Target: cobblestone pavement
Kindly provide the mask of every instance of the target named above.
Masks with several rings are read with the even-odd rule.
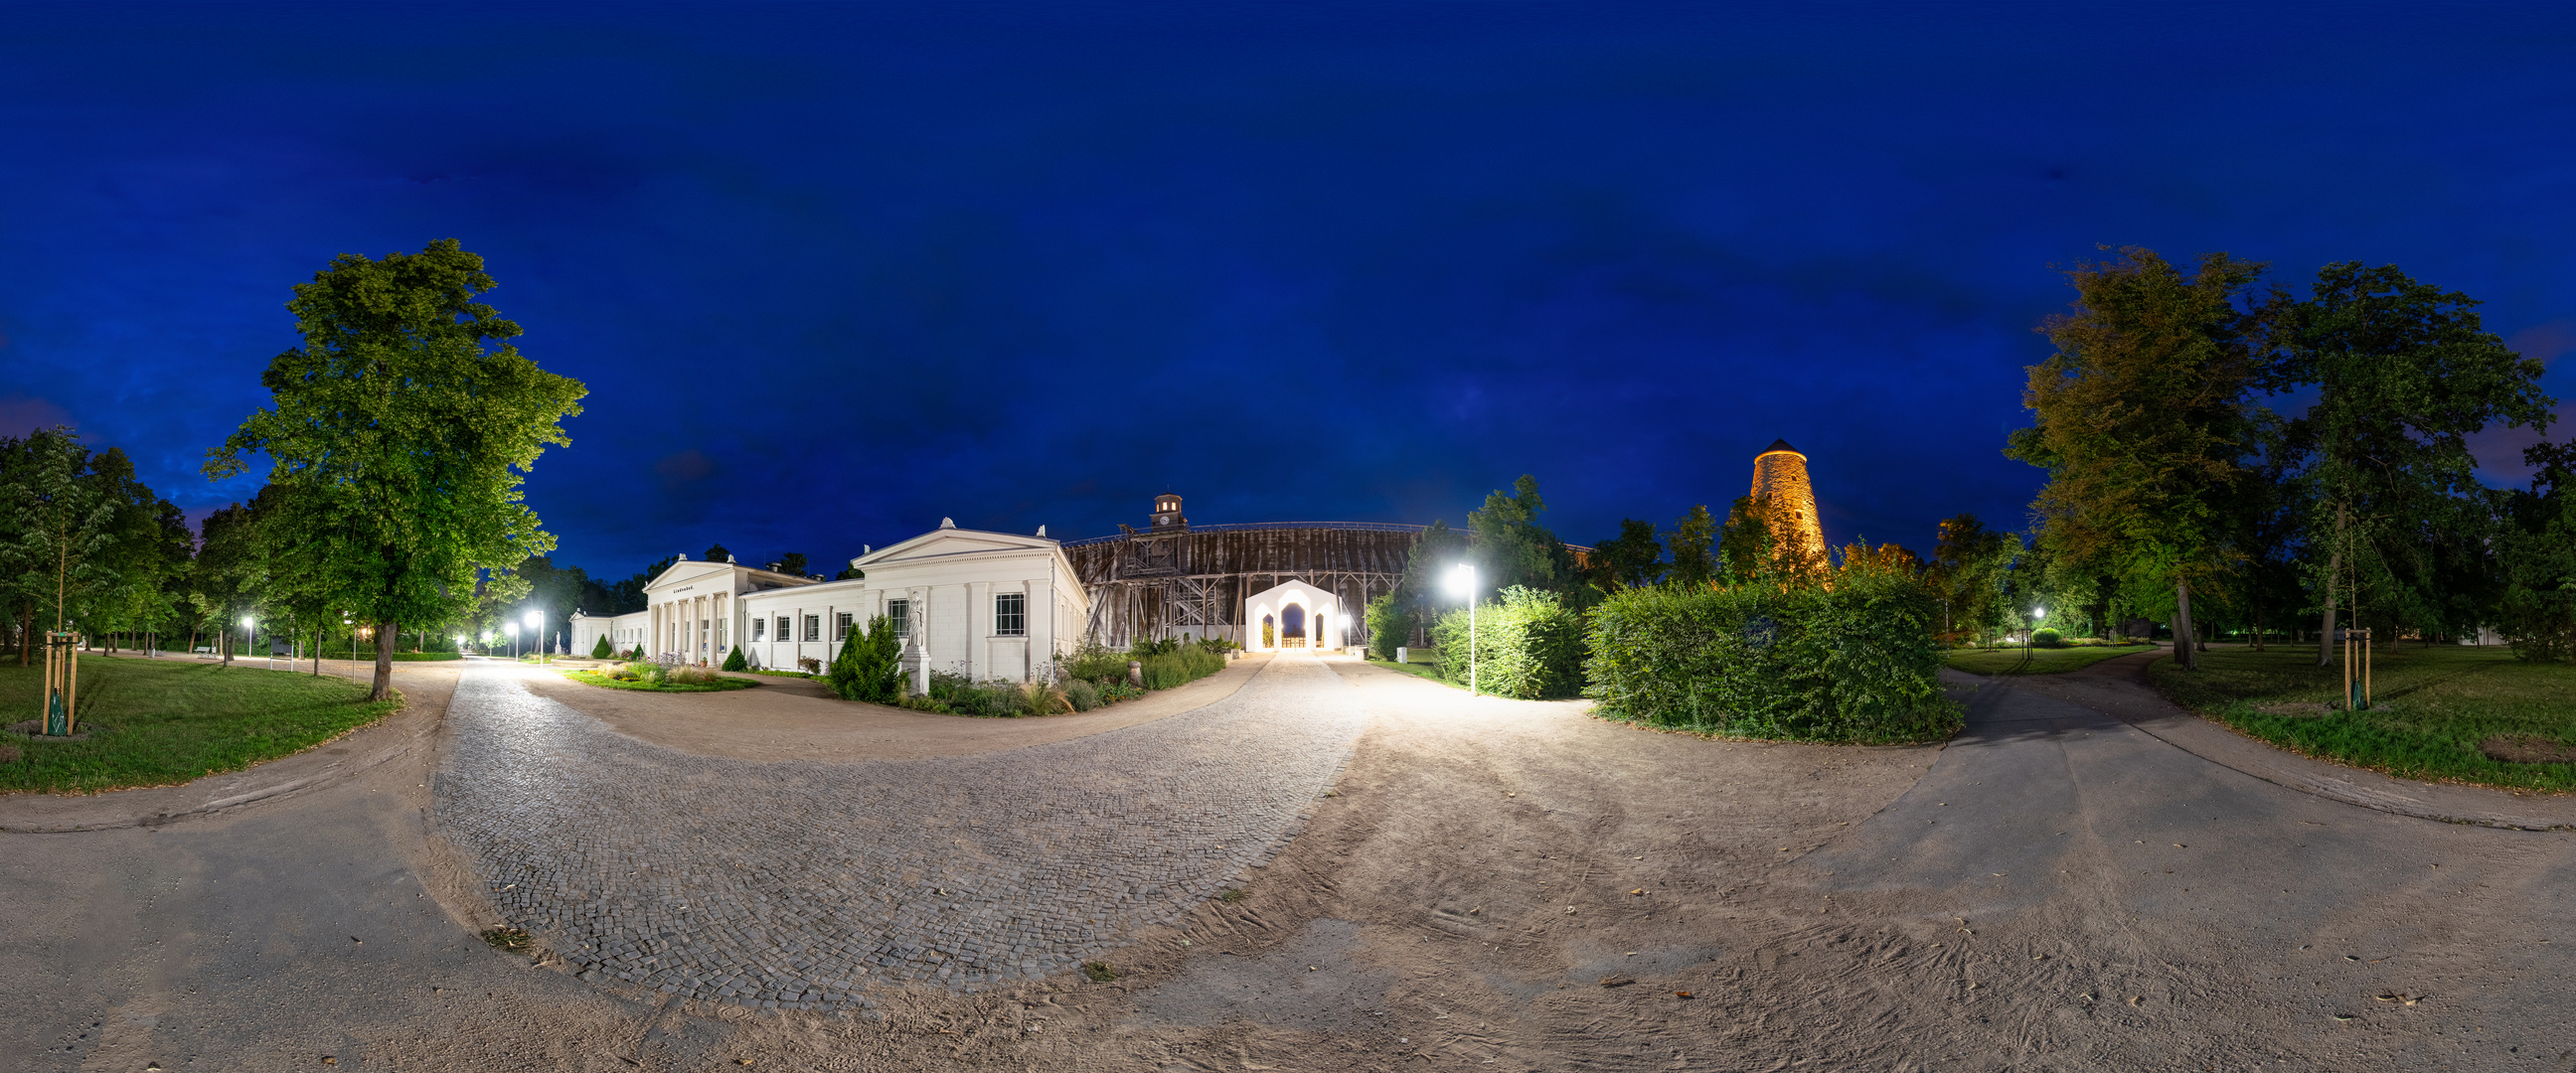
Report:
[[[612,978],[695,998],[769,1008],[840,1009],[871,1006],[868,984],[933,984],[960,991],[1063,971],[1236,885],[1303,825],[1346,761],[1364,717],[1353,691],[1313,657],[1280,656],[1231,697],[1177,717],[1063,742],[967,757],[847,763],[745,761],[678,753],[613,733],[586,715],[528,692],[510,666],[468,671],[448,710],[454,741],[434,789],[441,826],[473,858],[506,922],[540,935],[589,979]]]

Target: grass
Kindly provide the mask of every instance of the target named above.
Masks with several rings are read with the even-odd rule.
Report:
[[[1097,961],[1087,961],[1082,964],[1081,970],[1087,979],[1095,983],[1106,983],[1118,979],[1121,973],[1108,963]]]
[[[2362,711],[2341,710],[2341,666],[2317,667],[2315,647],[2274,646],[2264,653],[2222,647],[2202,654],[2203,671],[2186,672],[2166,658],[2148,669],[2152,680],[2172,699],[2265,741],[2305,754],[2409,778],[2557,792],[2576,791],[2576,763],[2509,763],[2481,753],[2480,743],[2497,736],[2528,736],[2562,744],[2576,744],[2576,666],[2521,663],[2506,649],[2400,644],[2396,651],[2374,650],[2374,706]]]
[[[1452,684],[1442,677],[1436,667],[1419,663],[1400,663],[1380,659],[1372,656],[1365,659],[1371,665],[1420,677],[1446,685]],[[1462,684],[1456,688],[1465,688]]]
[[[805,679],[812,679],[817,677],[802,671],[792,671],[754,668],[744,672],[734,672],[738,673],[749,673],[759,675]]]
[[[399,701],[369,702],[367,685],[336,677],[180,660],[164,661],[94,657],[82,660],[78,697],[81,730],[93,733],[87,742],[51,742],[4,735],[23,754],[19,762],[0,764],[0,792],[91,791],[181,783],[299,752],[378,720],[400,707]],[[41,702],[43,668],[0,666],[0,723],[35,717]]]
[[[1954,649],[1947,658],[1948,666],[1958,670],[1980,674],[2047,674],[2068,672],[2106,660],[2149,650],[2151,646],[2144,644],[2029,649],[2029,666],[2023,668],[2023,648]]]
[[[605,688],[644,691],[673,692],[710,692],[734,690],[755,687],[758,683],[747,679],[718,677],[708,683],[700,684],[619,680],[597,672],[584,670],[558,671],[568,679],[586,684]]]

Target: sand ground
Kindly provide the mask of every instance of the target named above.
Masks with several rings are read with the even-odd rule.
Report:
[[[1100,957],[1121,975],[1103,984],[1072,974],[965,995],[917,989],[885,995],[880,1017],[757,1013],[582,982],[540,957],[500,953],[474,936],[493,916],[473,876],[430,820],[428,756],[217,814],[111,831],[0,835],[0,894],[18,921],[0,937],[0,1069],[340,1068],[587,1069],[1191,1069],[2576,1069],[2566,925],[2576,894],[2568,833],[2497,830],[2386,814],[2284,788],[2202,760],[2094,708],[2013,685],[1961,682],[1972,725],[1947,746],[1868,749],[1704,741],[1597,721],[1574,705],[1496,701],[1351,662],[1331,666],[1369,713],[1347,769],[1304,833],[1223,899]],[[641,708],[589,697],[579,706],[631,735],[686,748]],[[811,730],[761,748],[823,749]],[[2134,667],[2090,671],[2113,690]]]

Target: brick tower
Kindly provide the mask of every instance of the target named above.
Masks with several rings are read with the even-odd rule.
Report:
[[[1795,550],[1812,562],[1823,562],[1825,546],[1804,455],[1780,438],[1756,456],[1750,495],[1765,507],[1772,528],[1775,548],[1784,553]]]

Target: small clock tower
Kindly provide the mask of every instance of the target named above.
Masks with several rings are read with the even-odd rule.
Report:
[[[1187,519],[1182,513],[1182,498],[1174,494],[1163,494],[1156,497],[1151,527],[1153,531],[1186,531],[1188,527]]]

